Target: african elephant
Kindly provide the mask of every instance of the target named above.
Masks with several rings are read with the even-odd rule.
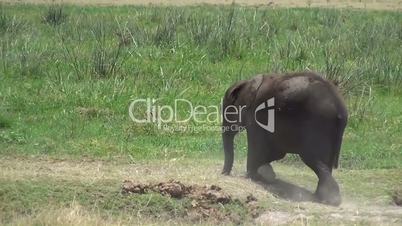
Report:
[[[338,162],[344,130],[347,123],[348,114],[344,102],[335,85],[314,72],[298,72],[281,75],[274,74],[268,75],[258,75],[248,80],[240,81],[233,85],[226,91],[223,101],[223,112],[222,135],[225,159],[222,174],[229,175],[233,166],[234,154],[234,136],[245,128],[247,132],[248,151],[247,156],[247,174],[251,179],[268,183],[275,182],[275,174],[269,162],[281,159],[288,153],[298,154],[306,165],[313,170],[319,179],[315,195],[320,202],[332,205],[340,205],[341,198],[338,184],[332,176],[332,169],[338,167]],[[257,172],[259,167],[263,165],[269,169],[265,176]]]

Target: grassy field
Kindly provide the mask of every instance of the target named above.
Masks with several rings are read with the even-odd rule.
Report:
[[[247,6],[259,6],[280,7],[284,7],[288,8],[293,7],[314,7],[337,8],[358,8],[368,10],[402,10],[402,1],[398,0],[274,0],[270,1],[260,0],[238,0],[234,1],[224,0],[117,0],[54,0],[0,0],[0,2],[13,3],[26,3],[41,4],[58,3],[69,4],[106,6],[125,5],[162,5],[185,6],[192,5],[190,6],[207,4],[212,5],[229,5],[233,2],[240,5]]]
[[[361,177],[345,186],[350,196],[359,195],[361,190],[369,188],[360,184],[367,178],[387,178],[369,181],[375,188],[354,201],[373,200],[380,194],[381,205],[390,204],[390,192],[402,186],[394,181],[401,177],[402,159],[402,92],[402,16],[401,12],[324,9],[296,9],[232,6],[167,6],[163,7],[128,6],[20,5],[2,4],[0,8],[0,155],[1,159],[0,213],[1,221],[18,224],[33,220],[40,225],[42,219],[55,222],[45,207],[49,204],[43,200],[48,196],[60,215],[69,212],[82,215],[83,224],[109,223],[122,224],[145,218],[126,219],[131,214],[118,213],[117,209],[123,208],[113,201],[123,176],[102,180],[62,177],[71,174],[69,170],[62,171],[60,175],[41,175],[47,168],[38,170],[35,162],[45,158],[51,161],[83,162],[78,171],[85,170],[86,162],[99,161],[101,165],[116,162],[116,168],[136,164],[140,167],[156,164],[150,172],[161,172],[165,163],[173,162],[186,173],[185,165],[194,160],[204,159],[196,169],[213,168],[213,183],[224,180],[217,175],[221,167],[222,153],[219,131],[192,131],[172,132],[160,130],[155,124],[136,124],[130,120],[128,109],[130,102],[137,98],[156,98],[160,104],[172,104],[175,98],[185,98],[198,105],[218,105],[227,87],[234,82],[262,72],[283,72],[305,70],[315,70],[339,84],[347,102],[350,115],[340,159],[341,179],[350,182],[350,173],[359,172],[352,178]],[[290,155],[278,166],[290,176],[293,168],[301,165],[296,157]],[[236,157],[243,159],[246,152],[246,142],[244,134],[237,139]],[[161,197],[162,206],[174,211],[178,204]],[[201,127],[206,126],[218,127],[220,123],[201,124],[191,121],[181,126]],[[93,195],[99,194],[101,204],[89,209]],[[18,163],[29,168],[25,174],[12,167]],[[196,182],[201,175],[183,177],[187,181]],[[296,207],[275,199],[286,210]],[[186,109],[179,108],[179,116],[186,116]],[[156,216],[162,220],[172,214],[168,211],[164,216]],[[131,203],[120,196],[117,202]],[[27,195],[16,198],[24,190]],[[69,222],[63,218],[61,224]]]
[[[342,152],[341,165],[350,168],[387,168],[400,167],[402,162],[402,132],[399,125],[402,116],[400,88],[402,87],[401,60],[402,17],[400,13],[388,12],[343,11],[319,9],[269,9],[214,7],[161,8],[147,7],[51,7],[26,5],[10,6],[4,5],[1,10],[1,47],[0,70],[1,74],[0,145],[2,154],[67,156],[112,158],[116,156],[142,158],[172,158],[197,155],[214,157],[221,154],[220,133],[207,131],[174,133],[159,130],[154,124],[136,124],[131,121],[128,114],[128,105],[136,98],[160,98],[159,103],[168,105],[176,98],[184,98],[192,101],[193,105],[218,105],[227,87],[235,81],[263,72],[284,72],[310,69],[318,71],[339,82],[349,105],[350,119]],[[245,153],[244,137],[242,137],[237,153]],[[179,114],[185,117],[187,109],[179,109]],[[196,122],[188,122],[193,126],[197,126]]]

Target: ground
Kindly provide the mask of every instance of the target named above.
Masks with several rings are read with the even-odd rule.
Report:
[[[245,222],[266,224],[327,225],[355,224],[362,225],[396,225],[402,223],[402,208],[392,202],[391,194],[397,189],[402,187],[402,170],[337,170],[334,177],[339,181],[343,196],[343,204],[339,207],[331,207],[307,201],[298,201],[294,202],[286,199],[299,200],[308,199],[309,192],[314,190],[316,183],[315,175],[307,168],[302,165],[298,166],[277,163],[273,166],[282,182],[269,186],[254,183],[244,177],[244,161],[236,162],[232,176],[222,176],[220,172],[222,163],[218,161],[204,160],[176,159],[152,161],[144,161],[129,163],[120,160],[110,161],[78,160],[57,160],[46,158],[24,158],[2,157],[0,161],[0,209],[5,220],[4,215],[14,216],[10,223],[19,225],[36,224],[60,225],[97,224],[114,224],[143,223],[156,224],[165,223],[169,224],[198,223],[184,216],[169,222],[162,212],[157,214],[148,212],[153,202],[149,201],[152,197],[140,208],[130,209],[128,202],[121,214],[106,213],[106,215],[101,211],[101,206],[108,192],[119,193],[121,184],[125,179],[140,183],[151,183],[165,182],[171,179],[178,180],[185,184],[216,185],[234,198],[245,200],[247,196],[251,194],[257,198],[257,204],[263,207],[258,216]],[[15,206],[24,195],[13,196],[13,192],[20,190],[24,193],[33,193],[45,200],[31,200],[28,205],[32,206],[28,212],[22,213]],[[85,189],[75,189],[72,200],[58,197],[57,191],[67,193],[68,189],[75,186],[87,187]],[[214,223],[214,219],[205,218],[197,222],[203,224]],[[85,200],[89,198],[96,204],[89,204]],[[229,223],[233,223],[233,219],[229,219]],[[38,191],[38,187],[45,189]]]
[[[301,1],[295,0],[236,0],[235,3],[242,5],[260,6],[265,5],[283,7],[317,7],[340,8],[355,8],[389,10],[402,10],[402,1],[398,0],[299,0]],[[149,4],[162,5],[183,5],[206,4],[230,4],[233,2],[229,0],[58,0],[54,1],[46,0],[0,0],[0,2],[9,2],[13,3],[17,2],[38,3],[60,2],[73,4],[98,5],[144,5]]]
[[[0,225],[129,225],[214,224],[369,225],[402,225],[402,153],[401,62],[402,18],[400,13],[402,1],[357,0],[353,1],[283,1],[237,0],[240,5],[266,5],[262,7],[140,7],[103,7],[104,5],[147,4],[192,5],[198,3],[229,4],[233,1],[121,0],[63,0],[64,3],[82,4],[64,6],[0,4]],[[348,104],[350,119],[344,137],[339,168],[333,173],[340,185],[343,201],[338,208],[315,203],[313,195],[317,182],[316,176],[294,156],[273,164],[279,180],[271,185],[256,184],[245,177],[246,136],[242,134],[237,141],[235,167],[231,176],[220,175],[223,163],[221,138],[218,131],[162,132],[154,125],[141,125],[130,123],[127,108],[134,97],[166,97],[166,103],[177,97],[190,98],[197,104],[218,104],[226,88],[233,82],[263,71],[293,71],[307,69],[317,70],[340,83]],[[201,200],[190,197],[175,198],[154,190],[141,194],[124,192],[124,185],[129,181],[134,184],[165,184],[171,180],[179,181],[187,187],[195,186],[220,188],[231,197],[228,203],[208,203],[207,207],[199,208]],[[372,10],[284,9],[279,7],[322,7],[359,8]],[[0,2],[50,3],[54,1],[30,0],[0,0]],[[206,213],[194,216],[194,210]],[[119,56],[122,47],[124,54]]]

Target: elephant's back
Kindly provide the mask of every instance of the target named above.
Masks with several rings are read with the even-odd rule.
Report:
[[[276,112],[279,114],[290,115],[293,117],[301,117],[307,115],[319,115],[331,118],[341,115],[341,117],[347,117],[346,108],[342,99],[336,88],[328,81],[323,78],[319,75],[313,72],[300,72],[298,73],[286,74],[282,76],[273,75],[265,76],[264,81],[256,98],[256,106],[261,103],[269,99],[274,98]]]
[[[269,125],[269,120],[274,120],[274,133],[266,133],[269,145],[278,152],[283,153],[301,153],[313,150],[318,147],[323,150],[333,150],[334,156],[339,152],[339,146],[347,119],[347,114],[345,105],[335,86],[317,74],[309,72],[301,73],[278,75],[265,75],[262,83],[257,92],[252,112],[255,112],[255,117],[259,124],[265,125]],[[333,157],[330,161],[336,166],[337,158]],[[269,117],[269,113],[272,113],[273,107],[275,110],[273,116]]]

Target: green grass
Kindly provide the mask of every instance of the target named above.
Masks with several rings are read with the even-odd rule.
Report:
[[[0,155],[46,155],[60,157],[80,158],[84,157],[108,159],[118,157],[140,159],[190,157],[215,158],[222,155],[220,136],[219,132],[190,132],[172,133],[158,130],[156,125],[141,125],[131,122],[128,113],[128,107],[133,98],[160,98],[160,103],[172,103],[175,98],[189,99],[195,104],[218,105],[227,87],[236,81],[263,72],[284,72],[310,69],[318,71],[339,83],[347,100],[351,117],[345,136],[340,165],[347,168],[398,168],[402,166],[401,92],[402,82],[402,15],[397,12],[315,9],[277,9],[231,6],[145,7],[135,6],[113,7],[101,7],[14,5],[2,5],[0,9]],[[239,140],[236,152],[244,156],[247,147],[244,134]],[[178,112],[183,116],[187,113],[182,109]]]
[[[110,169],[106,164],[107,169],[100,167],[90,181],[88,171],[71,172],[72,166],[64,168],[55,175],[49,173],[56,169],[53,164],[41,164],[40,169],[36,169],[36,178],[26,179],[31,177],[26,174],[22,168],[33,166],[42,160],[38,159],[31,164],[28,160],[19,167],[14,168],[14,163],[3,169],[9,173],[0,178],[0,224],[20,225],[29,223],[31,225],[52,224],[53,220],[62,226],[63,209],[67,209],[70,220],[68,226],[85,220],[84,216],[73,214],[75,208],[79,207],[87,214],[95,218],[100,219],[125,222],[125,224],[132,224],[136,221],[143,222],[163,222],[168,220],[178,222],[196,223],[206,221],[217,221],[222,214],[223,221],[235,221],[248,222],[252,220],[249,210],[243,200],[234,199],[225,204],[215,203],[205,203],[205,208],[213,208],[220,213],[211,217],[194,215],[191,211],[199,211],[203,208],[194,207],[192,201],[202,198],[201,193],[195,193],[191,196],[186,196],[182,198],[173,198],[154,192],[150,192],[143,194],[127,194],[121,192],[121,170],[130,165],[112,164]],[[13,158],[0,160],[7,165],[11,163]],[[17,159],[18,164],[23,163],[25,159]],[[109,174],[117,169],[118,174],[112,175]],[[28,222],[24,224],[24,217],[28,218]],[[43,223],[32,223],[35,219]],[[101,174],[106,177],[97,178]],[[74,162],[64,162],[68,165]],[[79,163],[76,167],[83,167]],[[28,174],[33,171],[28,169]],[[138,183],[138,178],[133,181]]]
[[[121,194],[117,183],[114,184],[105,182],[94,184],[84,184],[80,182],[46,180],[42,181],[12,181],[2,180],[0,188],[0,208],[1,212],[0,217],[5,224],[18,215],[36,215],[42,210],[51,206],[54,208],[63,208],[71,207],[72,199],[77,204],[91,211],[98,211],[102,217],[124,215],[138,215],[138,212],[151,218],[161,219],[166,219],[169,217],[183,217],[186,213],[185,208],[191,205],[188,199],[175,200],[155,193],[140,195],[125,195]]]

